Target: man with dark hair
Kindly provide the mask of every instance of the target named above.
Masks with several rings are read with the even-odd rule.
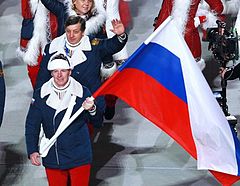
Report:
[[[81,27],[80,29],[83,33],[85,31],[86,27],[86,21],[79,16],[70,16],[66,21],[64,25],[65,26],[65,30],[68,26],[73,25],[80,23]]]
[[[58,52],[65,54],[68,58],[70,62],[72,69],[72,77],[74,78],[83,85],[89,88],[92,93],[93,93],[100,87],[101,83],[100,70],[102,62],[105,63],[112,62],[111,60],[107,61],[105,57],[111,56],[116,53],[120,51],[125,45],[127,41],[127,34],[125,33],[125,29],[121,21],[116,19],[112,21],[113,28],[112,31],[115,34],[112,38],[108,39],[89,38],[88,36],[84,35],[85,25],[85,21],[79,16],[74,15],[69,17],[66,21],[65,28],[65,34],[55,39],[49,44],[45,48],[43,59],[41,63],[40,69],[37,80],[36,88],[38,88],[44,83],[49,80],[51,76],[50,71],[47,70],[47,65],[49,60],[52,56]],[[98,97],[96,101],[103,115],[105,105],[103,97]]]

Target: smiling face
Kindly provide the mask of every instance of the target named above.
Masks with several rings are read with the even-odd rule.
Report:
[[[53,78],[54,82],[58,88],[64,87],[67,83],[70,75],[71,75],[71,70],[69,69],[56,69],[52,71],[51,74]]]
[[[83,36],[83,31],[82,33],[80,23],[78,23],[76,24],[67,26],[65,30],[67,39],[70,44],[74,45],[80,42],[80,41]]]
[[[78,15],[83,15],[88,14],[91,10],[93,6],[93,0],[72,0],[75,10]]]

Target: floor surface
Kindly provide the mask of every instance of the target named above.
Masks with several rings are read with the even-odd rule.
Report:
[[[105,121],[105,127],[97,132],[93,142],[94,152],[94,160],[91,177],[91,186],[218,186],[220,185],[208,171],[198,171],[196,165],[196,161],[192,158],[177,144],[163,132],[158,128],[139,114],[133,109],[123,102],[119,100],[117,104],[115,117],[110,121]],[[32,93],[32,89],[28,78],[25,64],[16,58],[15,51],[19,44],[20,27],[22,19],[20,15],[20,0],[0,0],[0,58],[4,64],[5,79],[7,88],[6,104],[4,118],[0,132],[0,185],[9,186],[47,186],[47,181],[43,167],[35,167],[31,165],[26,156],[26,151],[24,135],[24,124]],[[152,33],[153,29],[152,24],[155,16],[157,16],[161,1],[157,0],[147,0],[137,1],[133,0],[130,4],[133,18],[133,23],[132,28],[129,33],[128,49],[130,54]],[[215,89],[220,89],[218,74],[218,64],[213,60],[209,51],[207,51],[207,43],[203,43],[203,56],[205,57],[207,65],[203,72],[212,88]],[[240,88],[239,79],[228,83],[227,92],[229,111],[238,118],[240,110]],[[239,182],[234,185],[240,185]]]

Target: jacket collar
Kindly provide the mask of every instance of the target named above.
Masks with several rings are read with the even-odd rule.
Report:
[[[81,40],[79,45],[74,48],[74,51],[72,55],[68,58],[70,62],[72,68],[77,65],[81,63],[82,63],[87,60],[87,58],[84,53],[83,51],[91,51],[92,49],[90,41],[88,36],[84,35]],[[51,54],[57,52],[57,53],[61,53],[66,55],[65,47],[66,45],[66,34],[63,34],[63,35],[53,40],[50,45],[49,52]]]
[[[64,96],[63,100],[59,100],[55,92],[54,91],[52,82],[53,80],[53,78],[52,78],[41,87],[40,97],[43,98],[49,95],[49,96],[46,101],[46,104],[52,108],[56,110],[55,116],[56,115],[61,111],[67,108],[69,104],[70,98],[71,100],[71,95],[74,95],[80,98],[84,97],[83,96],[83,89],[81,84],[74,79],[75,78],[70,77],[70,82],[71,80],[69,87],[68,87],[65,95]]]
[[[66,34],[64,34],[56,38],[52,41],[50,45],[49,52],[51,54],[57,51],[60,53],[62,52],[65,53],[64,48],[66,41],[67,37],[66,39]],[[88,36],[84,35],[81,40],[79,45],[75,47],[79,50],[86,51],[91,51],[91,45],[90,40]]]
[[[80,98],[84,97],[83,96],[83,89],[81,84],[74,79],[75,78],[70,77],[70,84],[68,88],[68,91],[70,91],[70,93]],[[42,99],[43,98],[48,95],[52,93],[53,87],[52,83],[53,79],[52,77],[50,80],[43,84],[43,86],[41,87],[41,91],[40,95]]]

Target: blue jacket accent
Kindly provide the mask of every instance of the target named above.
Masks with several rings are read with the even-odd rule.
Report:
[[[46,168],[67,169],[91,163],[92,159],[92,152],[91,145],[87,123],[91,123],[97,126],[101,126],[102,122],[100,114],[97,109],[96,115],[91,116],[88,111],[83,111],[73,122],[57,139],[56,143],[52,146],[47,155],[43,160],[43,164]],[[46,137],[50,139],[56,131],[66,111],[66,109],[58,113],[54,119],[55,110],[47,105],[46,101],[49,96],[49,94],[43,98],[40,97],[40,92],[41,88],[34,91],[33,100],[31,105],[26,119],[25,134],[26,139],[27,149],[28,156],[34,152],[38,152],[38,146],[40,127],[42,122],[43,129]],[[73,108],[72,115],[80,108],[84,100],[91,95],[90,91],[85,87],[83,87],[83,98],[76,97],[76,103]]]
[[[6,88],[5,85],[4,75],[2,67],[2,64],[0,60],[0,126],[1,126],[3,118],[5,103]]]
[[[41,0],[42,4],[51,12],[57,17],[58,27],[57,34],[58,36],[62,35],[65,31],[64,25],[66,20],[68,16],[68,14],[66,10],[67,9],[67,5],[65,5],[57,0]]]
[[[34,25],[33,18],[29,18],[29,19],[24,18],[22,21],[21,34],[21,38],[26,40],[30,40],[33,36]]]

